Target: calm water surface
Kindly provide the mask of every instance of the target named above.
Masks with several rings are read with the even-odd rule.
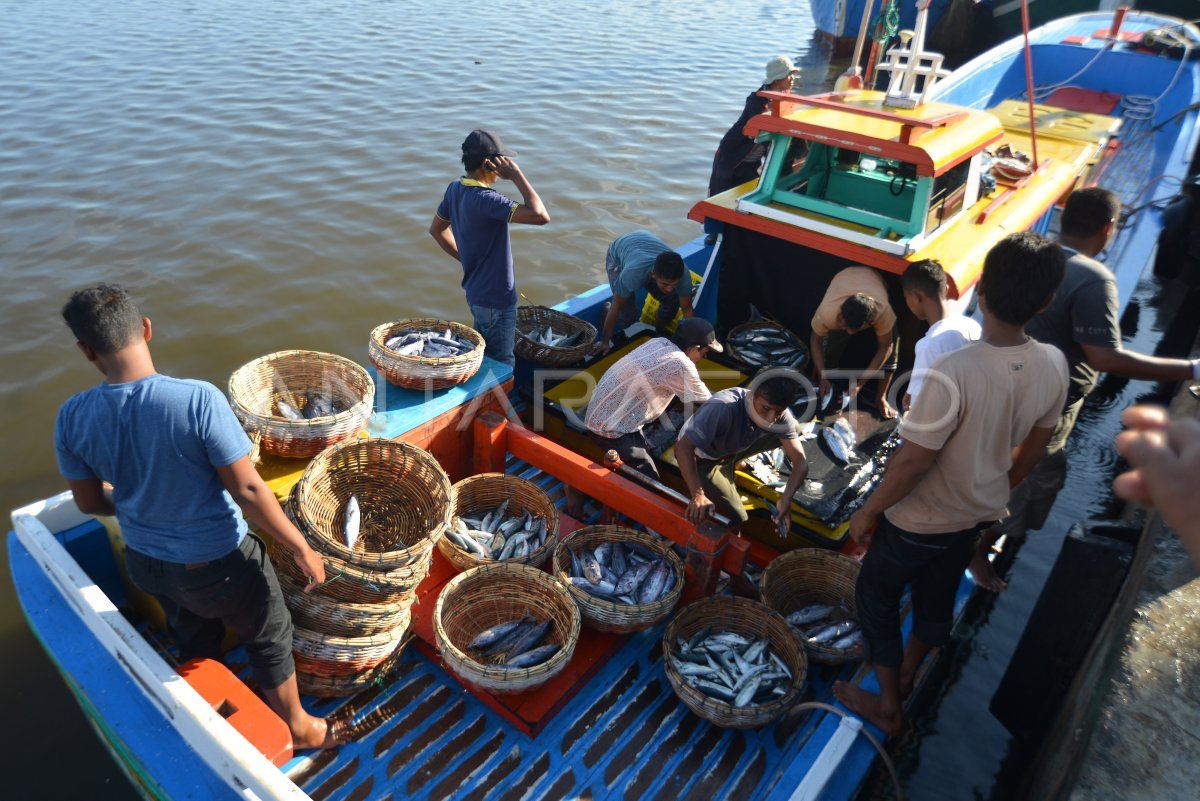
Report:
[[[678,244],[699,234],[685,212],[705,191],[713,150],[772,55],[789,52],[804,68],[802,91],[824,87],[831,73],[804,2],[556,2],[458,3],[180,0],[0,2],[0,326],[0,443],[0,507],[7,509],[63,490],[50,443],[54,414],[62,399],[100,380],[75,349],[57,313],[71,289],[104,279],[127,284],[155,322],[154,352],[159,370],[224,385],[234,368],[260,355],[287,348],[317,348],[365,361],[367,333],[380,322],[421,314],[469,320],[459,285],[460,268],[436,248],[426,230],[446,183],[460,175],[459,143],[474,126],[501,133],[554,217],[551,225],[513,232],[519,289],[530,302],[550,304],[602,282],[604,249],[615,236],[643,226]],[[1004,759],[1006,735],[985,706],[1053,559],[1061,534],[1027,546],[1007,593],[966,654],[940,714],[899,750],[910,798],[987,798]],[[0,595],[5,697],[4,798],[134,798],[23,622],[4,564]],[[1107,480],[1105,465],[1076,472],[1071,481],[1095,488]]]

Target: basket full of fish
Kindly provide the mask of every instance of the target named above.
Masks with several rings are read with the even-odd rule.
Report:
[[[417,446],[391,439],[370,437],[352,440],[326,449],[308,464],[296,488],[294,506],[303,534],[316,551],[349,564],[382,572],[428,563],[435,543],[442,537],[449,522],[453,494],[449,478],[432,455]]]
[[[596,339],[597,331],[591,324],[570,314],[543,306],[528,305],[518,307],[514,348],[516,354],[526,360],[543,366],[560,367],[575,364],[585,357]]]
[[[807,660],[804,652],[781,616],[770,608],[745,598],[710,596],[689,605],[678,613],[665,632],[663,642],[664,668],[673,690],[695,714],[720,727],[746,729],[766,725],[790,708],[801,697],[807,674]]]
[[[553,573],[567,584],[567,588],[578,604],[584,621],[589,627],[600,631],[624,633],[645,629],[667,616],[676,607],[684,582],[683,563],[665,540],[652,534],[612,525],[597,525],[579,528],[562,540],[554,550]]]
[[[232,409],[244,428],[257,442],[261,452],[285,457],[312,457],[329,446],[353,437],[364,428],[374,405],[374,384],[365,368],[341,356],[316,351],[288,350],[270,354],[251,361],[234,371],[228,383],[228,393]]]
[[[733,357],[755,368],[770,367],[779,367],[802,370],[809,360],[809,348],[794,332],[771,320],[758,320],[741,324],[730,330],[725,339],[726,351]]]
[[[368,359],[389,383],[409,389],[424,390],[440,390],[463,383],[472,377],[482,364],[485,345],[483,337],[474,329],[460,323],[433,318],[413,318],[379,325],[371,332],[368,345]]]
[[[510,561],[540,567],[544,565],[558,536],[558,512],[549,496],[534,483],[518,476],[501,473],[485,473],[466,478],[453,486],[453,513],[447,536],[438,541],[438,549],[460,572],[491,561]]]
[[[809,548],[787,552],[775,558],[766,568],[760,587],[763,602],[782,615],[813,662],[825,664],[841,664],[862,659],[862,633],[857,621],[855,587],[861,564],[851,557],[832,551]]]
[[[537,687],[561,671],[570,660],[580,635],[580,613],[572,597],[558,580],[536,567],[509,562],[490,562],[460,573],[442,589],[434,609],[435,642],[446,668],[463,682],[491,693],[519,693]]]

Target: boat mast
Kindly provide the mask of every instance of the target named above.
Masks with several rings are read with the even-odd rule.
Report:
[[[1029,114],[1029,127],[1032,155],[1032,169],[1036,172],[1039,166],[1036,131],[1036,124],[1034,90],[1031,48],[1029,38],[1029,30],[1030,26],[1028,8],[1028,0],[1021,0],[1021,12],[1024,41],[1024,56]]]
[[[835,83],[834,90],[841,91],[863,88],[863,74],[860,64],[860,60],[864,43],[870,23],[870,16],[874,0],[865,0],[859,31],[850,65],[839,77]]]

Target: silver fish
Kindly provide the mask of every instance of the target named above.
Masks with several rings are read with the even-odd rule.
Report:
[[[344,534],[346,546],[352,549],[357,541],[360,532],[361,520],[361,514],[358,500],[356,496],[352,494],[347,503],[344,515]]]
[[[833,642],[830,647],[838,649],[845,649],[853,647],[863,641],[863,634],[860,628],[853,631],[849,634]]]
[[[469,643],[468,648],[475,650],[481,649],[491,645],[504,636],[508,634],[526,621],[528,617],[522,617],[500,623],[481,632]]]
[[[669,569],[665,563],[661,562],[653,570],[640,587],[637,596],[639,604],[648,604],[657,601],[662,595]]]
[[[854,630],[858,624],[852,620],[844,620],[829,625],[821,629],[807,639],[811,644],[824,644],[835,640],[844,636]]]
[[[278,400],[275,405],[279,416],[283,417],[288,420],[297,421],[305,419],[302,413],[292,405],[282,400]]]
[[[832,613],[834,609],[834,605],[822,604],[812,604],[796,610],[786,616],[786,621],[793,626],[802,626],[828,618]]]
[[[594,585],[599,583],[603,579],[602,568],[593,553],[585,551],[581,558],[584,571],[584,577]]]
[[[560,646],[556,644],[546,644],[521,653],[511,658],[505,663],[505,667],[516,668],[524,668],[536,666],[546,661],[560,650]]]
[[[849,464],[854,457],[852,453],[846,449],[846,445],[842,438],[831,428],[827,427],[822,432],[823,437],[830,450],[836,458],[844,463]]]
[[[552,625],[552,620],[548,619],[529,628],[513,641],[508,650],[510,657],[522,654],[532,649],[539,644],[541,640],[545,638]]]
[[[761,681],[757,676],[748,681],[744,687],[737,693],[733,703],[734,707],[743,707],[751,700],[759,686]]]

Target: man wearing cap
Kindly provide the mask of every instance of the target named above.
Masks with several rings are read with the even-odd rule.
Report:
[[[767,62],[764,84],[747,96],[742,114],[721,140],[713,162],[708,191],[710,197],[740,185],[757,177],[761,160],[765,154],[766,146],[758,143],[743,131],[751,118],[764,112],[768,105],[768,100],[757,93],[766,90],[785,93],[791,92],[795,76],[799,71],[789,57],[780,55]]]
[[[585,417],[585,424],[595,442],[604,450],[615,449],[624,463],[657,481],[660,477],[643,432],[644,425],[659,418],[673,400],[678,397],[685,403],[685,414],[690,412],[692,405],[708,400],[712,395],[700,378],[696,365],[710,350],[722,351],[711,324],[703,318],[689,317],[680,321],[671,340],[656,336],[617,361],[602,377],[592,395]]]
[[[752,382],[751,388],[735,387],[717,392],[682,426],[675,448],[676,461],[689,491],[690,501],[685,513],[689,521],[698,524],[715,511],[725,514],[738,525],[749,519],[734,481],[734,470],[738,461],[779,446],[792,464],[791,474],[778,499],[773,517],[778,525],[791,524],[790,509],[793,496],[808,474],[808,466],[799,442],[798,424],[788,408],[795,400],[799,386],[793,378],[783,374]]]
[[[691,276],[679,254],[658,237],[648,231],[642,230],[622,235],[612,242],[606,254],[606,273],[612,293],[612,300],[605,315],[600,338],[593,348],[593,353],[608,353],[614,329],[628,327],[638,318],[638,311],[634,305],[636,291],[643,289],[660,303],[654,319],[656,328],[662,329],[670,323],[681,308],[684,318],[694,316],[691,299],[692,284]]]
[[[515,365],[514,348],[517,298],[509,232],[509,223],[544,225],[551,219],[540,198],[511,156],[517,155],[504,147],[498,136],[486,130],[473,130],[462,143],[462,160],[466,175],[448,186],[430,227],[430,233],[441,248],[463,265],[463,286],[473,317],[473,324],[486,341],[485,355],[510,366]],[[491,188],[498,177],[512,181],[522,196],[522,204],[512,201]]]

